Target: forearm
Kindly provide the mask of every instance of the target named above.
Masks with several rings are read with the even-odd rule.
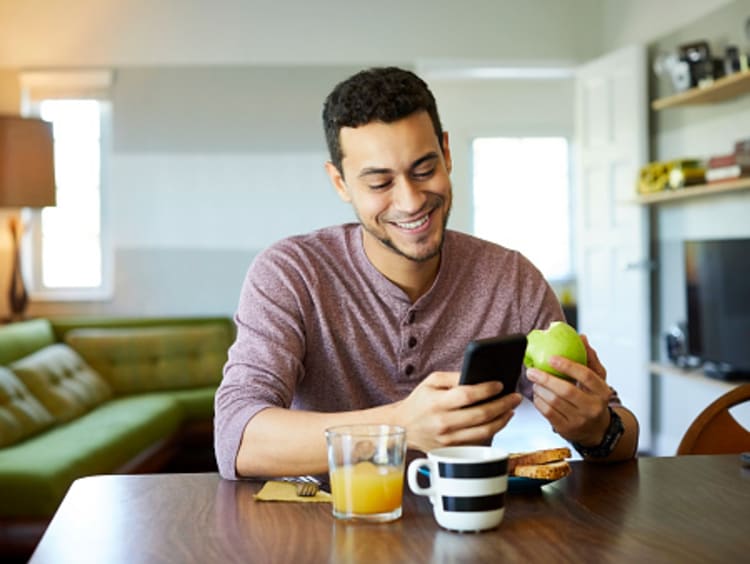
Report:
[[[326,449],[325,430],[331,426],[366,423],[379,423],[394,424],[394,407],[392,404],[364,410],[333,413],[325,413],[276,408],[265,409],[254,416],[245,427],[236,460],[236,471],[239,476],[276,476],[326,473],[328,468]]]

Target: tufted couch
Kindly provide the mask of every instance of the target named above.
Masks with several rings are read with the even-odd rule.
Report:
[[[230,318],[37,319],[0,326],[0,556],[29,554],[73,481],[89,474],[115,473],[203,471],[216,469],[212,451],[213,398],[235,329]]]

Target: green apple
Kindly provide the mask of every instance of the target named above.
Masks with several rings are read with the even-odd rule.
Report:
[[[551,323],[547,330],[533,329],[527,336],[527,347],[525,352],[524,363],[527,367],[533,367],[565,379],[573,380],[562,374],[550,366],[549,361],[550,356],[561,356],[583,365],[587,365],[587,353],[584,343],[574,328],[563,322],[556,321]]]

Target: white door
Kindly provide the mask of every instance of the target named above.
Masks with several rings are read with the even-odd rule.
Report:
[[[646,55],[644,46],[629,46],[581,66],[576,72],[576,143],[577,147],[576,202],[576,268],[578,292],[578,323],[580,332],[586,334],[608,371],[608,381],[618,392],[624,404],[636,414],[640,424],[640,452],[651,448],[650,379],[648,365],[650,354],[649,229],[646,207],[626,202],[634,197],[638,171],[648,158],[648,105]]]

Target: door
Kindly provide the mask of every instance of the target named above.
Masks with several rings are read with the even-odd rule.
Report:
[[[646,54],[644,46],[629,46],[583,65],[577,70],[575,91],[577,163],[576,188],[576,269],[578,292],[578,330],[587,335],[608,371],[608,382],[616,389],[625,405],[634,412],[640,423],[640,452],[651,448],[650,377],[648,365],[650,354],[649,230],[647,207],[626,202],[634,198],[638,169],[648,161],[648,108]]]

